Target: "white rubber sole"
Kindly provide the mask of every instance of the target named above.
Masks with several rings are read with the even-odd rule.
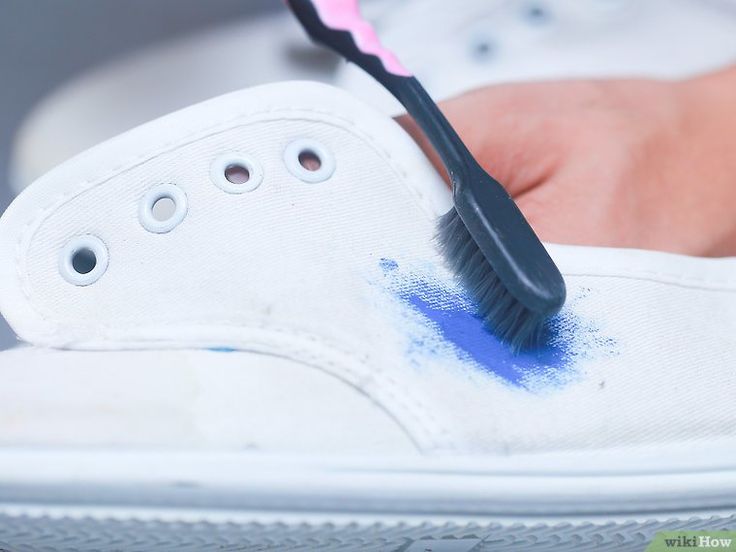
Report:
[[[265,456],[249,453],[211,453],[7,450],[0,452],[0,549],[14,550],[241,550],[352,550],[465,550],[538,549],[643,550],[657,531],[683,529],[736,529],[736,458],[732,444],[723,442],[704,447],[681,447],[678,455],[666,447],[620,450],[615,453],[553,454],[506,457],[442,458],[411,458],[374,461],[351,458],[304,458]]]

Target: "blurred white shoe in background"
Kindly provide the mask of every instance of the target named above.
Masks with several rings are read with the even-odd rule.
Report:
[[[437,100],[486,84],[523,80],[623,76],[678,78],[717,68],[736,59],[736,2],[732,0],[526,0],[465,0],[456,3],[443,0],[371,0],[361,4],[385,42],[414,71]],[[393,98],[358,68],[339,63],[333,56],[311,44],[292,16],[285,11],[236,23],[149,48],[70,81],[39,104],[19,131],[11,164],[11,184],[17,192],[58,163],[103,140],[166,113],[225,92],[274,81],[305,78],[335,83],[392,114],[403,111]]]
[[[484,85],[518,81],[581,78],[629,77],[682,78],[721,67],[736,61],[736,1],[732,0],[546,0],[465,0],[458,2],[424,0],[405,3],[395,9],[384,11],[376,23],[383,41],[391,50],[399,53],[403,63],[413,71],[436,99],[443,99]],[[393,98],[355,65],[341,66],[336,84],[391,113],[404,111]]]

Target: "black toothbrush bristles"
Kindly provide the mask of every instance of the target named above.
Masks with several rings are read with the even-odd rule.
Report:
[[[536,313],[524,306],[511,294],[490,265],[485,256],[461,219],[456,209],[452,208],[449,212],[442,216],[438,223],[437,242],[448,266],[457,276],[462,286],[476,303],[477,315],[494,334],[507,343],[512,350],[516,352],[533,347],[540,342],[547,316]]]

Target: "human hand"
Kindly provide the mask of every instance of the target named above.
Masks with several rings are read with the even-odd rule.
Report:
[[[642,248],[705,256],[736,255],[736,68],[680,82],[640,80],[581,81],[515,84],[486,87],[444,102],[439,105],[481,165],[506,187],[542,240],[559,243]],[[398,121],[415,137],[437,167],[442,165],[413,120],[403,115]]]

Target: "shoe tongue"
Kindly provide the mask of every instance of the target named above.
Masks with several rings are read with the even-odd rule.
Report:
[[[449,205],[449,191],[410,138],[391,120],[336,89],[314,83],[296,82],[269,85],[223,96],[154,121],[93,148],[42,177],[16,200],[0,221],[0,309],[23,340],[45,345],[101,348],[148,342],[186,345],[247,347],[255,339],[249,332],[277,335],[357,335],[366,328],[364,303],[372,276],[379,272],[378,257],[434,259],[434,221]]]

